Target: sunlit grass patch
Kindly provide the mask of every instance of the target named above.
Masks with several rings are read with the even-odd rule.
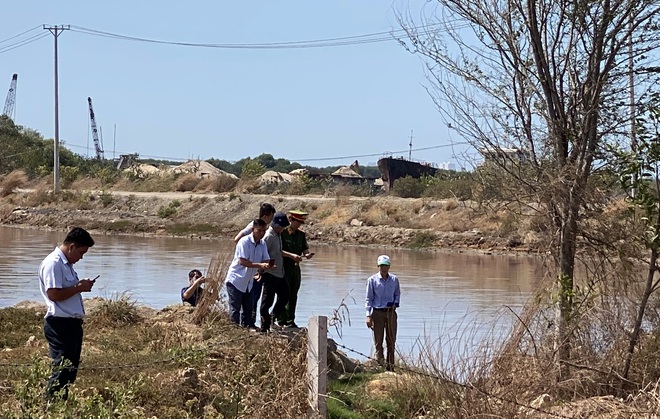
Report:
[[[110,299],[104,300],[92,311],[88,317],[89,322],[95,327],[102,326],[112,326],[116,327],[132,325],[138,323],[142,318],[138,312],[137,301],[127,292],[117,294],[113,295]]]
[[[386,399],[370,397],[368,390],[368,385],[377,375],[368,371],[367,373],[346,374],[329,383],[329,387],[330,393],[327,402],[328,418],[394,418],[399,417],[404,413],[391,401]]]

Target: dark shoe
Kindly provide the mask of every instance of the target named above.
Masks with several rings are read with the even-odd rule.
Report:
[[[270,333],[270,329],[268,328],[263,328],[263,327],[258,330],[260,334],[266,334]]]
[[[291,322],[287,324],[286,327],[293,328],[294,328],[298,329],[299,327],[295,322]]]

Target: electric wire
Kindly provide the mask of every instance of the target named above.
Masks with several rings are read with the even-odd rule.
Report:
[[[179,41],[169,41],[124,35],[101,31],[93,30],[76,26],[71,26],[72,31],[89,35],[131,41],[167,45],[191,47],[221,49],[287,49],[318,48],[353,45],[392,41],[393,39],[391,35],[380,35],[376,36],[368,35],[340,38],[312,41],[296,41],[277,43],[250,44],[246,43],[231,44],[183,42]]]
[[[12,50],[32,43],[49,36],[49,33],[40,33],[14,43],[0,48],[0,53],[4,53]]]
[[[171,41],[126,35],[79,26],[75,25],[71,25],[71,31],[89,35],[121,40],[178,46],[223,49],[286,49],[319,48],[343,46],[366,44],[381,42],[397,41],[396,36],[405,36],[409,31],[413,30],[428,29],[433,30],[441,24],[432,24],[423,26],[387,31],[377,32],[359,35],[309,40],[279,42],[257,43],[202,43],[175,41]]]
[[[13,36],[5,39],[4,40],[0,40],[0,44],[4,43],[11,40],[19,37],[26,34],[39,28],[41,28],[41,25],[39,25],[32,28]]]
[[[177,46],[223,49],[297,49],[335,47],[357,45],[394,41],[401,42],[400,37],[405,37],[411,31],[438,29],[439,23],[427,25],[402,29],[347,36],[309,40],[259,43],[200,43],[176,41],[169,41],[126,35],[74,25],[69,25],[72,32],[101,37],[129,41]],[[38,34],[16,41],[11,44],[0,47],[0,54],[24,46],[48,36],[48,34]],[[0,44],[11,41],[42,27],[36,26],[18,34],[0,41]]]

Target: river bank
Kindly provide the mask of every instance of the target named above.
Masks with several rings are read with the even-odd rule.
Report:
[[[231,324],[225,316],[209,316],[197,322],[194,308],[178,305],[157,310],[137,306],[126,296],[114,300],[88,299],[82,359],[76,383],[70,392],[68,401],[46,404],[42,397],[44,385],[49,372],[46,341],[41,337],[45,308],[42,304],[24,303],[0,310],[0,413],[7,418],[40,417],[207,418],[230,417],[270,417],[297,418],[307,417],[306,330],[266,335],[255,334]],[[548,394],[533,393],[534,384],[521,381],[507,384],[490,375],[482,376],[479,388],[457,382],[456,370],[444,368],[439,379],[434,372],[399,363],[396,372],[383,372],[372,364],[360,364],[348,358],[329,341],[328,370],[330,380],[328,402],[329,417],[426,417],[431,418],[477,416],[536,418],[605,418],[653,417],[660,407],[657,386],[640,392],[626,401],[609,395],[581,399],[576,393],[571,400],[559,400]],[[506,389],[512,385],[520,391],[516,396]],[[510,377],[506,373],[498,379]]]
[[[310,241],[319,243],[353,245],[376,245],[392,247],[433,248],[461,251],[466,250],[487,252],[526,253],[537,251],[540,239],[530,223],[514,222],[511,214],[506,211],[492,211],[472,203],[453,200],[411,199],[385,196],[368,198],[347,196],[282,196],[243,194],[214,194],[161,192],[87,191],[65,191],[57,195],[40,189],[17,192],[0,200],[0,224],[61,230],[77,224],[101,234],[162,235],[188,237],[195,239],[232,237],[258,214],[259,204],[270,201],[281,212],[300,208],[310,213],[304,228]]]

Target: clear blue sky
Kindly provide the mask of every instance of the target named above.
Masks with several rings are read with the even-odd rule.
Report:
[[[433,162],[458,161],[453,155],[465,152],[466,146],[447,146],[459,140],[444,124],[424,88],[427,84],[421,59],[407,52],[395,41],[336,47],[274,50],[193,48],[126,41],[66,31],[59,37],[60,137],[72,151],[86,155],[89,135],[88,95],[92,97],[98,125],[102,127],[106,157],[112,157],[114,123],[117,127],[116,154],[137,152],[141,155],[185,159],[189,157],[216,158],[232,161],[265,153],[295,161],[333,157],[376,154],[408,149],[409,133],[413,129],[413,149],[446,146],[412,153],[414,158]],[[200,43],[260,43],[326,39],[399,29],[392,9],[405,6],[378,1],[287,1],[223,2],[207,0],[171,1],[66,1],[41,0],[9,2],[2,6],[3,23],[0,33],[0,41],[42,24],[67,24],[143,38]],[[16,104],[16,122],[37,130],[49,139],[54,136],[53,85],[53,35],[0,54],[0,99],[3,105],[13,72],[19,74]],[[350,164],[353,158],[302,163],[317,166]],[[376,161],[378,156],[357,158],[363,164]],[[24,36],[47,32],[40,28]],[[15,41],[0,43],[0,50]]]

